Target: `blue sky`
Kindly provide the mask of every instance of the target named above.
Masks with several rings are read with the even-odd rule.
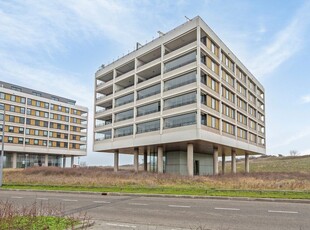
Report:
[[[310,1],[293,0],[281,1],[258,0],[254,1],[236,0],[232,1],[214,0],[197,1],[173,0],[152,1],[144,0],[131,1],[81,0],[41,0],[18,0],[14,1],[0,0],[0,79],[9,82],[77,100],[78,104],[87,106],[93,111],[93,96],[94,74],[101,64],[107,64],[134,49],[136,41],[143,44],[157,37],[157,31],[166,32],[185,22],[185,16],[191,18],[198,15],[207,23],[260,81],[264,85],[266,92],[267,154],[288,154],[290,150],[294,149],[303,154],[310,154],[310,80],[308,68],[310,64]],[[89,144],[89,155],[81,160],[91,164],[108,165],[112,163],[113,154],[92,153]],[[120,161],[121,165],[132,160],[124,155]],[[92,129],[89,137],[91,141]]]

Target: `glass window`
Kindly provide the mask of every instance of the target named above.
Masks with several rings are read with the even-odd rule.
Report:
[[[115,121],[120,121],[128,119],[133,118],[133,109],[132,109],[130,110],[129,110],[118,113],[115,114]]]
[[[23,144],[23,138],[18,138],[18,144]]]
[[[195,51],[193,52],[192,52],[177,58],[164,64],[164,71],[165,73],[173,70],[188,64],[193,62],[196,61],[196,51]]]
[[[8,137],[8,143],[13,143],[13,137]]]
[[[129,126],[127,126],[115,129],[114,132],[114,137],[118,137],[132,135],[133,133],[133,126],[131,125]]]
[[[99,133],[95,133],[96,137],[95,135],[95,140],[98,141],[107,139],[111,139],[112,137],[112,130],[107,130]]]
[[[129,94],[125,96],[115,99],[115,106],[120,106],[134,101],[134,94],[132,93],[133,94]]]
[[[197,102],[196,101],[196,92],[192,92],[190,93],[184,94],[179,96],[167,99],[164,102],[164,109],[169,109],[173,108],[178,107],[189,104]]]
[[[20,100],[22,104],[25,104],[25,98],[23,97],[21,97]]]
[[[164,128],[171,128],[190,125],[196,124],[196,113],[188,113],[190,114],[185,114],[171,117],[167,118],[164,119]]]
[[[22,127],[19,128],[19,133],[22,134],[24,133],[24,128]]]
[[[157,120],[151,121],[138,124],[137,125],[137,133],[143,133],[148,132],[155,131],[160,129],[160,121],[159,119]]]
[[[141,116],[157,112],[161,111],[160,110],[160,102],[156,102],[154,103],[142,106],[137,108],[137,116]]]
[[[137,92],[138,96],[138,100],[141,99],[154,95],[159,94],[161,90],[161,85],[159,84],[155,84],[157,85],[154,85],[150,87],[143,89]]]
[[[182,75],[178,77],[173,78],[173,79],[165,81],[164,85],[164,89],[165,91],[179,87],[192,83],[196,81],[196,72],[191,72],[184,75]]]
[[[16,99],[15,95],[11,95],[11,101],[15,102],[16,100]]]

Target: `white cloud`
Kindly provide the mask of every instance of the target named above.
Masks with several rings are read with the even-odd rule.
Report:
[[[308,28],[310,23],[310,13],[309,15],[310,7],[310,3],[308,2],[301,7],[293,18],[290,22],[282,31],[278,32],[276,36],[273,41],[268,45],[258,54],[256,58],[252,59],[250,64],[251,68],[250,68],[257,77],[261,78],[271,73],[283,63],[294,55],[298,51],[300,50],[302,46],[304,41],[302,37],[305,32]]]
[[[306,95],[301,98],[302,103],[310,103],[310,95]]]

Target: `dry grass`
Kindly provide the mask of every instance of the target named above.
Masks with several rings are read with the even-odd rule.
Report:
[[[4,176],[4,184],[53,185],[108,187],[138,186],[153,187],[197,187],[209,189],[211,188],[222,189],[229,189],[260,190],[264,189],[279,190],[310,190],[310,173],[305,172],[301,173],[297,172],[291,173],[281,173],[277,172],[273,173],[268,172],[264,173],[253,173],[247,174],[239,173],[235,175],[228,174],[217,176],[198,176],[192,177],[168,174],[163,174],[159,175],[154,173],[144,172],[135,173],[131,171],[126,170],[115,173],[111,168],[92,167],[88,168],[66,168],[66,169],[50,167],[46,168],[41,167],[39,168],[31,168],[24,170],[5,171]]]

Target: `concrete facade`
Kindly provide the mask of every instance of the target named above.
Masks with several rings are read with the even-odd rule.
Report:
[[[236,156],[247,156],[257,154],[265,154],[265,99],[264,88],[259,82],[199,16],[168,32],[158,38],[110,64],[101,68],[96,72],[95,81],[94,141],[93,150],[97,152],[108,152],[112,153],[116,150],[123,154],[130,154],[147,156],[150,163],[149,170],[160,173],[165,172],[193,175],[218,174],[218,157],[232,157],[232,172],[236,173],[235,162]],[[134,164],[137,172],[137,160]]]
[[[82,106],[77,106],[75,101],[54,95],[12,84],[0,81],[0,132],[5,132],[4,143],[4,167],[11,168],[18,168],[36,166],[61,166],[66,167],[66,158],[72,156],[85,156],[87,143],[87,129],[88,109]],[[3,128],[3,119],[5,119],[5,128]],[[2,116],[5,108],[5,118]]]

